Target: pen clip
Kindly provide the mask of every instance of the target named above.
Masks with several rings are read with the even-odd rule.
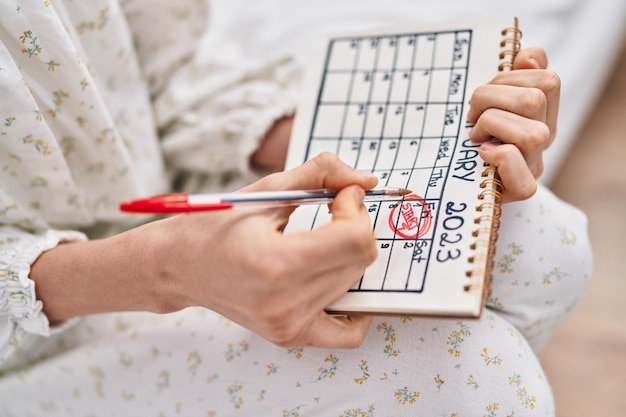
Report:
[[[209,211],[229,209],[233,207],[233,203],[223,202],[198,203],[190,204],[188,199],[189,195],[186,193],[177,193],[173,194],[168,194],[124,202],[120,203],[120,210],[126,212],[154,214],[167,214],[184,213],[202,211]]]

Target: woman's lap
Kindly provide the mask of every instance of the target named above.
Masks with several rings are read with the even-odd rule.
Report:
[[[177,414],[198,416],[252,415],[301,416],[529,416],[554,414],[552,394],[535,353],[561,321],[568,317],[585,292],[591,268],[591,253],[586,236],[586,223],[580,212],[566,205],[542,187],[534,198],[506,206],[497,251],[492,295],[481,319],[376,318],[362,347],[354,350],[286,349],[274,345],[208,310],[193,308],[170,314],[126,313],[88,317],[72,328],[40,342],[48,359],[40,359],[27,369],[0,378],[0,415],[15,416],[46,415],[110,416],[115,415],[168,416]]]
[[[66,351],[34,366],[28,371],[0,379],[0,392],[11,401],[0,408],[7,415],[74,415],[192,415],[361,416],[444,415],[554,415],[550,389],[535,354],[514,326],[497,314],[487,310],[480,320],[396,318],[376,318],[363,346],[355,350],[332,350],[308,348],[280,348],[207,310],[189,309],[165,316],[137,313],[130,313],[88,318],[54,343],[65,344]]]

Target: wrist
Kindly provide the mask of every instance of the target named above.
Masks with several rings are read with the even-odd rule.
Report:
[[[143,295],[141,303],[147,311],[158,313],[167,313],[180,310],[194,304],[187,295],[184,274],[179,273],[180,265],[184,260],[178,259],[179,250],[175,247],[182,244],[178,236],[177,217],[156,221],[137,228],[118,236],[126,241],[124,245],[131,248],[140,248],[136,256],[138,261],[134,263],[135,273],[140,278]]]
[[[276,121],[261,141],[257,149],[250,157],[250,164],[253,169],[264,172],[273,172],[280,171],[284,169],[288,145],[295,116],[291,115],[280,119]]]
[[[75,317],[102,313],[124,311],[143,311],[162,312],[175,310],[177,306],[168,295],[168,282],[160,277],[158,273],[161,263],[159,259],[159,242],[144,234],[142,230],[135,229],[113,237],[85,242],[75,242],[63,243],[41,254],[31,266],[30,277],[35,283],[36,296],[43,304],[43,311],[51,322],[60,322]]]

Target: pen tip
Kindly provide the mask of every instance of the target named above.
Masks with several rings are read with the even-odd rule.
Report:
[[[404,188],[399,188],[399,195],[402,196],[412,193],[412,190],[411,190]]]

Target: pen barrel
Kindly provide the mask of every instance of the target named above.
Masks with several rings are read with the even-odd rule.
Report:
[[[243,203],[275,203],[298,204],[304,201],[331,200],[337,195],[337,191],[323,190],[287,190],[285,191],[257,192],[246,192],[226,194],[221,197],[221,201],[238,204]]]
[[[236,205],[242,204],[251,205],[249,204],[268,206],[294,205],[309,204],[320,204],[332,202],[339,192],[337,190],[320,189],[318,190],[293,190],[262,192],[241,192],[225,194],[188,195],[188,201],[190,205],[199,204],[224,203],[230,203]],[[371,200],[392,199],[401,197],[404,189],[388,188],[366,190],[365,195],[365,200]]]
[[[161,214],[169,214],[230,209],[238,206],[245,207],[257,207],[294,206],[308,204],[320,204],[333,202],[339,191],[334,190],[321,189],[317,190],[295,190],[252,192],[241,192],[225,194],[198,194],[176,193],[157,196],[120,203],[120,210],[127,212]],[[379,200],[377,201],[400,199],[411,191],[403,188],[380,188],[365,191],[365,201]]]

